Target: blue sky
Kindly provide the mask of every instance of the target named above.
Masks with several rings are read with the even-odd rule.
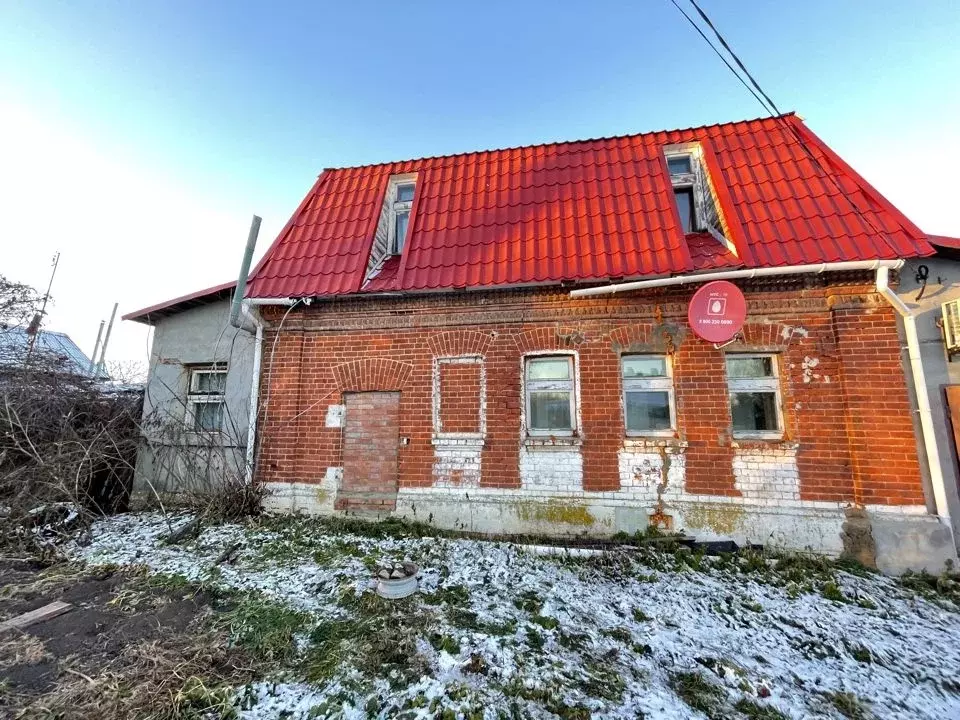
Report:
[[[391,3],[38,2],[6,1],[0,9],[0,192],[9,201],[0,272],[43,286],[54,249],[63,253],[49,326],[69,332],[88,352],[92,348],[98,323],[116,299],[124,312],[234,276],[252,212],[265,217],[259,247],[266,248],[322,168],[469,150],[678,127],[763,115],[763,111],[667,0],[632,2]],[[960,162],[960,6],[955,2],[727,2],[704,0],[702,4],[780,108],[798,110],[811,127],[925,230],[960,236],[955,204],[956,183],[942,182]],[[116,359],[146,359],[146,333],[127,322],[113,340]]]

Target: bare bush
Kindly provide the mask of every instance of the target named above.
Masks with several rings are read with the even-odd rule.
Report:
[[[155,409],[142,422],[143,445],[140,458],[141,481],[150,483],[147,493],[141,493],[140,502],[148,506],[156,505],[165,510],[174,507],[184,508],[210,519],[235,520],[260,513],[266,492],[262,483],[252,482],[247,477],[245,440],[229,413],[229,407],[224,407],[223,429],[216,431],[198,431],[186,425],[183,414],[187,410],[176,399]]]
[[[36,352],[24,365],[0,368],[0,503],[3,507],[5,541],[30,544],[40,541],[39,529],[53,530],[67,519],[117,512],[126,508],[135,463],[142,398],[140,392],[116,392],[85,377],[62,371],[56,359]]]

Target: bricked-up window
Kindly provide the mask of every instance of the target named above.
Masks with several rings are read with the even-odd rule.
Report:
[[[461,356],[435,358],[434,407],[435,430],[438,436],[465,435],[482,436],[485,431],[484,407],[485,403],[485,373],[482,358],[477,356]]]
[[[625,426],[628,435],[672,435],[674,426],[674,397],[671,365],[668,357],[664,355],[628,355],[622,357],[622,368]]]
[[[543,356],[526,358],[525,366],[526,424],[528,433],[532,435],[551,435],[566,436],[573,435],[576,428],[574,361],[573,356]]]
[[[190,372],[186,419],[188,428],[194,432],[219,432],[223,427],[223,420],[227,369],[220,365],[189,368]]]
[[[782,437],[781,407],[777,355],[761,355],[727,354],[726,359],[727,379],[730,397],[733,431],[734,437],[777,438]]]

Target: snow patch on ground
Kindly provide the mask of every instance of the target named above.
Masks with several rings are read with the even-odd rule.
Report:
[[[889,578],[836,573],[837,590],[851,602],[837,602],[808,587],[777,585],[729,564],[705,559],[700,569],[692,569],[668,553],[575,558],[539,557],[511,544],[437,538],[377,538],[333,532],[321,523],[306,521],[278,530],[230,525],[206,527],[196,539],[174,547],[161,544],[170,527],[158,514],[120,515],[95,524],[90,545],[73,549],[76,556],[92,564],[147,565],[154,571],[258,593],[323,619],[351,613],[340,602],[345,588],[359,594],[369,591],[369,558],[411,559],[421,565],[419,607],[429,619],[416,646],[428,671],[405,687],[391,687],[390,678],[365,676],[346,666],[327,684],[309,685],[292,676],[239,689],[239,716],[244,719],[391,716],[402,710],[410,717],[556,717],[561,708],[582,710],[581,718],[704,718],[675,692],[677,674],[696,673],[719,689],[720,704],[729,711],[737,701],[749,701],[791,717],[842,717],[830,699],[832,693],[852,693],[875,717],[960,718],[960,615],[914,595]],[[210,570],[214,559],[232,542],[242,543],[238,561]],[[438,649],[429,637],[442,636],[447,644]]]

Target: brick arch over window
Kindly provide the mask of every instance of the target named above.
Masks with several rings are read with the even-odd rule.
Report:
[[[460,330],[456,331],[448,331],[437,333],[429,337],[428,343],[434,356],[442,356],[447,357],[469,355],[484,355],[493,338],[493,333],[488,333],[469,330]]]
[[[513,339],[520,353],[548,350],[575,348],[585,341],[585,334],[577,328],[560,326],[550,326],[535,328],[512,335]]]
[[[332,367],[332,372],[339,391],[396,391],[403,388],[413,368],[411,364],[401,362],[386,358],[366,358],[338,365]]]
[[[609,340],[615,349],[625,349],[637,346],[648,346],[652,344],[653,340],[652,325],[649,323],[640,323],[617,327],[608,333]]]
[[[760,348],[768,348],[772,350],[782,350],[788,347],[791,343],[806,337],[806,332],[801,328],[796,327],[776,322],[768,323],[746,323],[741,330],[741,338],[734,344]]]

